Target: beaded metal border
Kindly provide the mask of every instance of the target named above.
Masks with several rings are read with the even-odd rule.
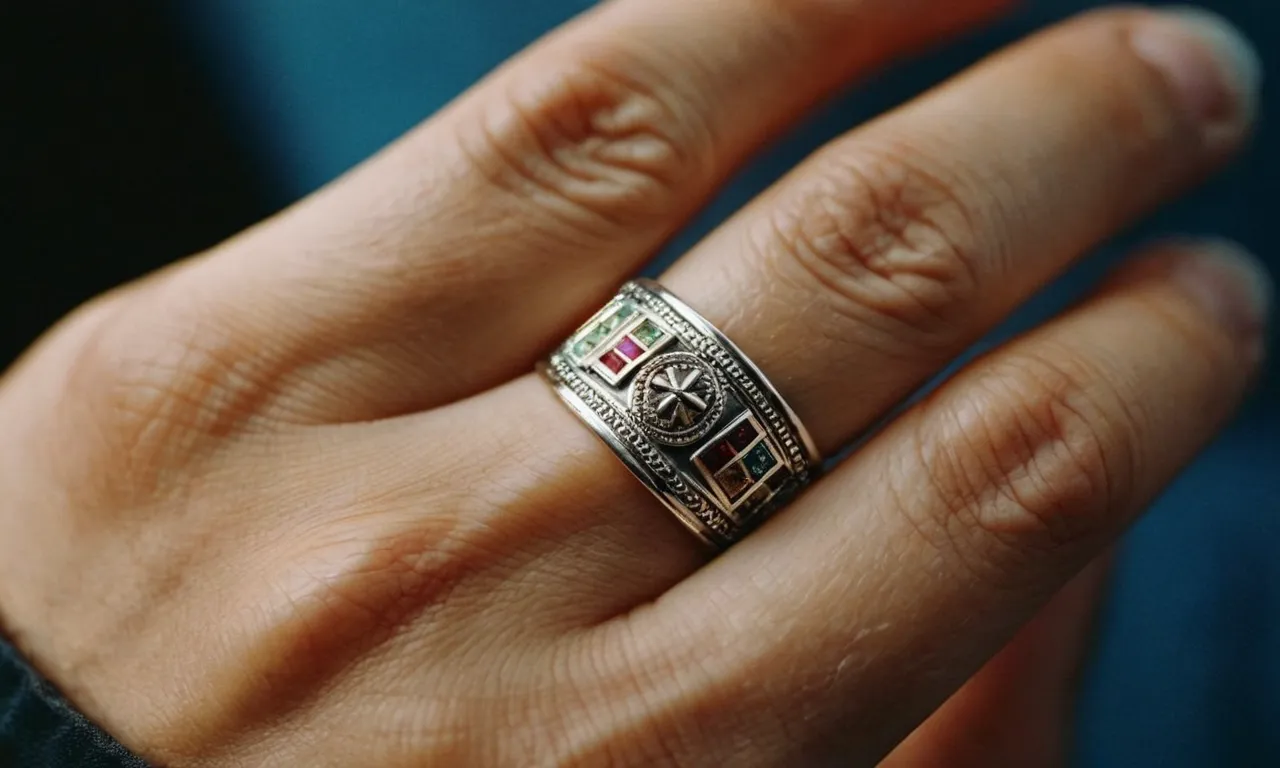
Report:
[[[725,373],[746,404],[774,430],[776,439],[782,443],[790,461],[794,480],[801,486],[807,483],[812,470],[810,461],[788,419],[781,415],[769,396],[759,388],[748,373],[738,362],[739,355],[727,349],[715,339],[698,330],[661,297],[637,282],[627,282],[618,293],[634,301],[655,314],[677,332],[688,347],[694,350],[717,370]]]
[[[635,423],[633,418],[596,390],[563,354],[557,353],[552,356],[547,370],[553,379],[563,384],[621,438],[646,467],[667,485],[672,492],[704,526],[728,542],[738,537],[740,526],[683,480],[679,472],[652,443],[639,424]]]

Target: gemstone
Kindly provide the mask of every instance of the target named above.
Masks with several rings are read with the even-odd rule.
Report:
[[[610,350],[600,357],[600,362],[615,374],[620,374],[628,365],[629,362],[615,352]]]
[[[751,484],[743,467],[740,463],[733,463],[716,474],[716,480],[720,487],[731,501],[736,501]]]
[[[601,322],[600,325],[606,334],[618,329],[626,319],[633,315],[635,310],[629,305],[623,305]]]
[[[638,341],[648,347],[652,347],[665,336],[664,332],[650,321],[646,319],[642,324],[635,329],[632,334]]]
[[[776,459],[765,442],[760,442],[744,457],[743,461],[752,478],[757,481],[762,478],[778,464]]]
[[[745,450],[759,435],[757,430],[750,420],[745,420],[730,433],[728,440],[737,452]]]
[[[603,323],[599,323],[586,335],[583,341],[593,347],[598,346],[608,335],[610,331]]]
[[[722,468],[736,457],[737,451],[725,440],[721,440],[707,448],[699,455],[699,459],[709,472],[713,474]]]
[[[597,344],[590,343],[584,339],[576,343],[573,347],[573,353],[576,357],[581,358],[590,354],[595,348]]]
[[[623,338],[621,342],[615,347],[616,351],[632,361],[644,354],[644,350],[629,336]]]

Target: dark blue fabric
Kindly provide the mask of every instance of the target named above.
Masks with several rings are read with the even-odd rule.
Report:
[[[0,766],[11,768],[145,768],[145,764],[68,706],[62,697],[35,673],[8,644],[0,641]]]

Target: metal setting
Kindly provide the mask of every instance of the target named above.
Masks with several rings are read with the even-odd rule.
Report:
[[[716,371],[696,355],[686,352],[673,352],[656,358],[639,372],[631,389],[630,408],[648,434],[660,443],[673,446],[688,445],[705,436],[716,424],[724,409],[724,387]]]
[[[761,372],[732,343],[693,310],[653,281],[641,280],[626,284],[616,296],[539,367],[563,400],[576,412],[628,467],[691,531],[713,546],[723,548],[740,539],[809,484],[821,468],[818,452],[800,421]]]

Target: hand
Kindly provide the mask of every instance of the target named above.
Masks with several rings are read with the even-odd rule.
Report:
[[[1106,568],[1085,569],[1228,418],[1247,389],[1262,353],[1265,278],[1229,246],[1164,245],[1125,268],[1089,302],[975,362],[901,417],[745,542],[713,560],[532,373],[532,365],[660,247],[751,151],[831,90],[889,57],[996,11],[998,0],[615,0],[555,33],[343,181],[221,247],[91,303],[50,333],[0,384],[0,610],[7,633],[71,700],[141,755],[171,765],[748,765],[871,764],[885,757],[904,765],[1051,764],[1062,754],[1071,679]],[[1257,83],[1232,33],[1211,19],[1114,9],[1081,17],[1015,47],[943,87],[825,147],[683,258],[662,281],[726,332],[770,375],[831,456],[1085,250],[1226,161],[1248,133]],[[1074,585],[928,722],[908,737],[1074,577]]]

